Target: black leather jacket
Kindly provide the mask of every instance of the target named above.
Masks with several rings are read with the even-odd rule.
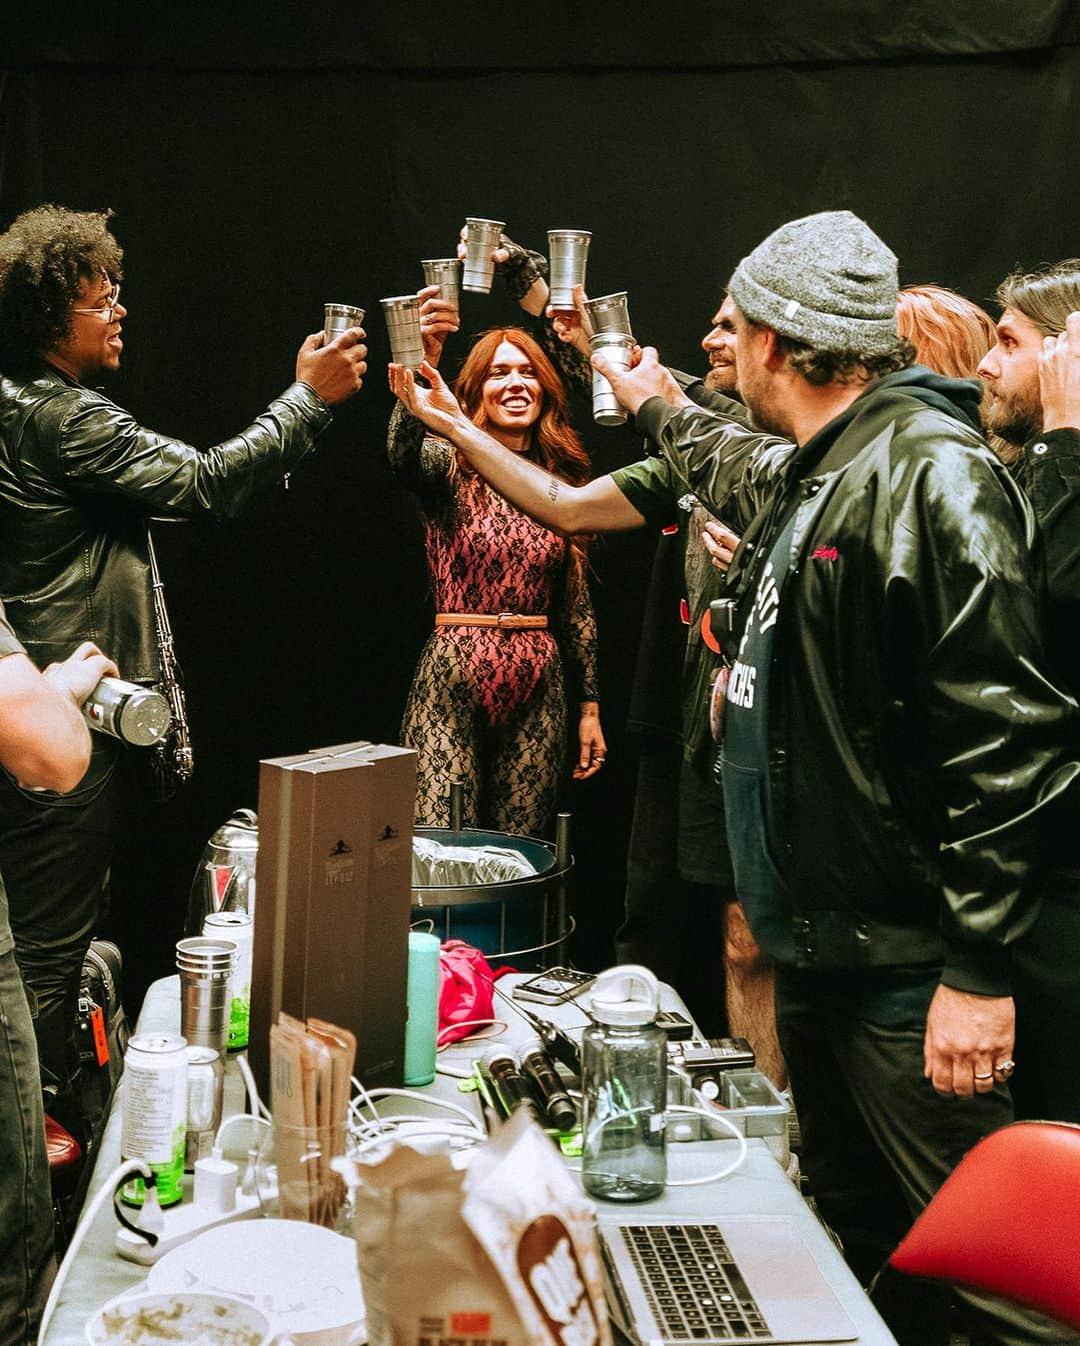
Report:
[[[186,519],[202,514],[234,515],[258,489],[276,483],[308,452],[331,418],[325,403],[309,385],[295,382],[244,431],[205,452],[142,427],[114,402],[45,365],[34,379],[20,382],[0,376],[0,591],[12,626],[39,667],[66,657],[79,642],[92,639],[117,663],[125,679],[154,682],[160,676],[147,545],[149,518]]]
[[[1037,915],[1029,873],[1039,860],[1046,810],[1080,770],[1067,750],[1077,706],[1047,677],[1041,630],[1041,561],[1031,507],[973,427],[979,390],[916,369],[889,376],[872,385],[833,426],[794,454],[779,441],[761,441],[748,460],[739,451],[748,432],[703,410],[673,408],[655,398],[635,418],[702,501],[720,513],[734,489],[754,515],[732,569],[742,613],[754,599],[757,562],[795,511],[791,563],[777,620],[768,709],[769,778],[762,802],[772,861],[790,901],[789,959],[807,968],[942,964],[942,981],[960,990],[997,995],[1009,993],[1008,948]]]

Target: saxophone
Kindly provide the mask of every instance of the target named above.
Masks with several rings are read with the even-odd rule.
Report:
[[[165,601],[164,590],[151,535],[147,530],[147,544],[152,582],[153,607],[162,678],[162,689],[169,705],[172,720],[169,732],[155,747],[156,763],[164,787],[170,781],[174,787],[190,779],[194,770],[194,757],[186,708],[186,700]]]

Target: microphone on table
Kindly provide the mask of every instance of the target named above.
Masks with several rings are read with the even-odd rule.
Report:
[[[522,1046],[517,1053],[517,1062],[524,1077],[529,1080],[541,1101],[548,1123],[560,1133],[572,1129],[577,1121],[577,1108],[565,1088],[540,1038],[536,1037]]]

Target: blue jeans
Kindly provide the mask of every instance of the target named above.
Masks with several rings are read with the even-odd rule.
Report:
[[[53,1228],[49,1180],[44,1139],[44,1122],[36,1045],[27,1001],[13,953],[0,954],[0,1346],[32,1346],[53,1273]]]

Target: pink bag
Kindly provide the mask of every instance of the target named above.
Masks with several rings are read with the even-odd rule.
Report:
[[[492,969],[481,951],[463,941],[454,939],[443,942],[440,951],[439,1028],[438,1041],[440,1046],[459,1041],[483,1030],[483,1025],[474,1021],[488,1021],[495,1018],[493,1003],[493,985],[498,978],[516,970],[511,967]]]

